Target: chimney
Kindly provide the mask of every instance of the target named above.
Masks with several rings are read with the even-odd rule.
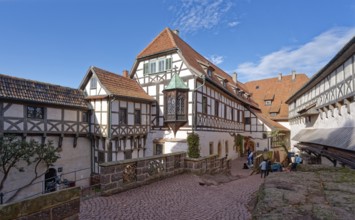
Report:
[[[233,72],[232,77],[233,80],[236,84],[237,82],[237,72]]]
[[[292,81],[294,81],[296,77],[296,71],[294,70],[292,70]]]
[[[173,34],[174,33],[177,35],[179,35],[179,31],[180,30],[177,29],[173,30]]]
[[[124,77],[128,78],[129,76],[129,71],[127,70],[123,70],[122,75]]]
[[[278,76],[278,80],[281,81],[282,79],[282,73],[279,73]]]

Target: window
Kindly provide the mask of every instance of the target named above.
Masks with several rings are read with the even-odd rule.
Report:
[[[228,106],[224,105],[224,118],[227,119],[227,107]]]
[[[162,155],[163,153],[163,144],[155,144],[154,153],[154,155]]]
[[[251,118],[250,117],[246,117],[245,120],[245,124],[251,124]]]
[[[127,124],[127,109],[125,108],[120,108],[119,111],[119,123],[121,124],[125,124],[123,125]]]
[[[215,116],[218,116],[219,114],[219,102],[215,100]]]
[[[90,85],[90,89],[96,89],[97,87],[97,78],[91,78]]]
[[[213,142],[210,142],[209,145],[209,152],[211,156],[214,152],[213,147]]]
[[[134,112],[134,116],[135,124],[140,125],[141,123],[141,110],[135,110]]]
[[[207,73],[210,78],[212,75],[212,69],[208,68],[210,69],[207,69]]]
[[[82,112],[82,113],[81,117],[82,115],[81,120],[83,122],[88,122],[89,120],[89,116],[88,112]]]
[[[151,60],[147,63],[144,64],[144,66],[143,70],[144,74],[152,74],[167,71],[165,70],[170,70],[172,67],[172,59],[170,58],[162,58],[164,59],[159,59]]]
[[[231,120],[234,121],[234,110],[235,109],[231,108]]]
[[[277,116],[277,113],[273,112],[274,113],[270,113],[270,116],[274,117]]]
[[[265,106],[271,106],[272,105],[272,101],[270,100],[266,100],[265,102]]]
[[[124,158],[125,160],[130,159],[132,159],[132,150],[127,150],[125,151],[124,152]]]
[[[157,72],[156,69],[156,63],[154,62],[155,63],[150,63],[150,73],[156,73]]]
[[[229,152],[228,142],[229,141],[225,141],[225,153],[227,157]]]
[[[177,101],[176,111],[178,115],[184,115],[185,113],[185,98],[184,94],[178,94]]]
[[[109,142],[108,149],[107,158],[107,162],[111,162],[112,160],[112,142]]]
[[[256,86],[256,89],[259,89],[259,86]]]
[[[43,119],[44,117],[44,109],[43,107],[39,107],[27,106],[27,118],[39,119]]]
[[[202,98],[202,112],[203,114],[207,114],[207,98],[208,97],[204,96]]]
[[[98,163],[104,163],[105,161],[105,153],[103,151],[99,151],[98,154]]]
[[[226,87],[227,85],[227,81],[223,80],[222,85],[223,83],[223,87]]]
[[[166,60],[159,60],[158,63],[159,65],[158,66],[159,72],[163,72],[165,69],[165,62],[164,61]]]

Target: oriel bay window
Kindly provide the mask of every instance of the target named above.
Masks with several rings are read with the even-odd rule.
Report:
[[[170,82],[168,86],[163,90],[165,102],[164,111],[164,121],[173,131],[175,136],[178,129],[188,121],[188,111],[187,106],[188,92],[189,90],[177,73],[175,73]]]

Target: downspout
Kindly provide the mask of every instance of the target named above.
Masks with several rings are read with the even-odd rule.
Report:
[[[205,85],[206,79],[205,75],[200,75],[202,76],[197,76],[203,80],[203,83],[201,85],[197,87],[197,77],[195,81],[195,85],[194,87],[196,87],[196,88],[191,91],[193,92],[193,96],[192,94],[193,97],[193,110],[192,115],[193,113],[193,120],[192,131],[193,133],[196,129],[197,117],[197,107],[196,103],[197,99],[197,94],[196,92],[197,90]]]

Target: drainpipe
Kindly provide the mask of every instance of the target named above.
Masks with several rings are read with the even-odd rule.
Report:
[[[203,82],[200,86],[196,87],[197,85],[197,77],[195,81],[195,86],[196,88],[192,90],[193,96],[192,94],[193,98],[193,112],[192,110],[193,120],[192,131],[194,132],[196,130],[197,112],[197,108],[196,103],[197,99],[197,95],[196,91],[200,88],[204,86],[206,81],[206,76],[204,75],[200,75],[202,76],[197,76],[203,80]]]

